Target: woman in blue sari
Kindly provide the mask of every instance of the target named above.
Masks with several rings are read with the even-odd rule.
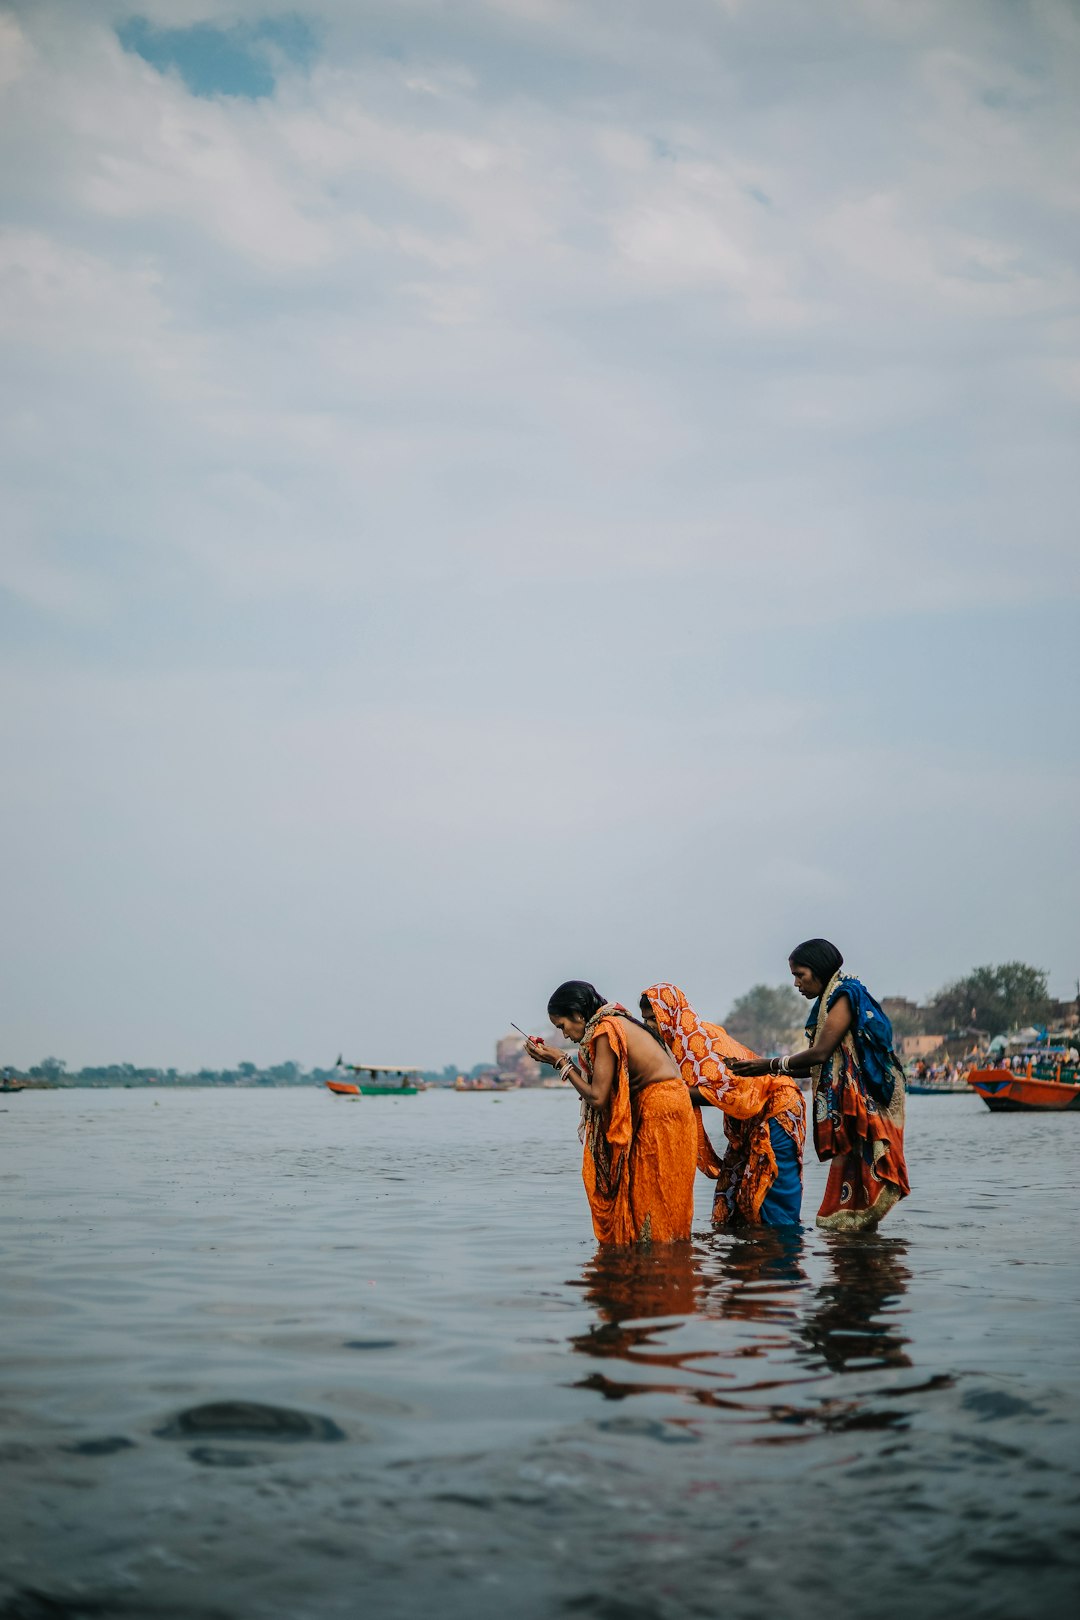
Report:
[[[787,1058],[728,1064],[734,1074],[784,1073],[812,1077],[814,1142],[819,1159],[832,1162],[825,1194],[816,1225],[827,1230],[860,1230],[874,1227],[909,1190],[903,1143],[905,1086],[902,1068],[892,1046],[892,1027],[885,1012],[857,977],[842,972],[843,954],[828,940],[812,939],[797,946],[788,959],[797,991],[813,1003],[806,1024],[808,1048]]]

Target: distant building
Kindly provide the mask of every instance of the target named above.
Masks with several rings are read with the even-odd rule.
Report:
[[[514,1083],[524,1087],[539,1086],[543,1079],[543,1066],[526,1054],[524,1038],[515,1033],[509,1033],[496,1042],[496,1071],[500,1081]]]
[[[943,1047],[943,1036],[919,1034],[899,1037],[898,1052],[903,1062],[929,1058]]]
[[[887,996],[882,998],[881,1004],[890,1019],[905,1016],[916,1018],[921,1015],[921,1010],[916,1002],[908,998],[899,996]]]
[[[1080,1024],[1080,998],[1067,1001],[1051,1001],[1047,1021],[1050,1028],[1062,1030],[1075,1030]]]
[[[881,999],[881,1004],[894,1027],[894,1031],[898,1037],[921,1034],[925,1031],[928,1017],[928,1009],[920,1006],[912,999],[901,996],[886,996]]]

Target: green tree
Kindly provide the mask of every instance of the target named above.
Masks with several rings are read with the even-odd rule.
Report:
[[[30,1073],[32,1077],[44,1079],[54,1084],[59,1084],[67,1079],[67,1065],[65,1060],[49,1056],[42,1059],[39,1064],[31,1068]]]
[[[1050,1008],[1046,972],[1018,961],[978,967],[965,977],[948,984],[933,997],[930,1006],[933,1021],[939,1031],[974,1027],[994,1035],[1045,1020]]]
[[[274,1066],[264,1072],[277,1084],[296,1084],[301,1080],[302,1070],[298,1062],[290,1060]]]
[[[736,1000],[724,1021],[726,1028],[735,1038],[759,1052],[769,1054],[789,1045],[804,1024],[803,1003],[797,993],[788,985],[772,986],[757,984]]]

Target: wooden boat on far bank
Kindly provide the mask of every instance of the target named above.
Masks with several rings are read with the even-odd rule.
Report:
[[[1065,1052],[1044,1051],[1022,1055],[1029,1060],[1020,1071],[1005,1067],[973,1068],[966,1077],[966,1084],[994,1111],[1052,1110],[1057,1111],[1080,1110],[1080,1065],[1064,1060]]]

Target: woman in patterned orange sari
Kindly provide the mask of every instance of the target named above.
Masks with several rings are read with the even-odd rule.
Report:
[[[713,1215],[715,1224],[798,1225],[800,1215],[802,1150],[805,1134],[805,1108],[799,1087],[787,1077],[767,1075],[737,1080],[731,1068],[733,1060],[751,1060],[756,1056],[719,1026],[701,1020],[678,987],[664,982],[650,986],[642,995],[640,1004],[645,1026],[655,1029],[678,1063],[696,1111],[699,1170],[717,1181]],[[722,1160],[718,1157],[703,1126],[701,1107],[712,1106],[722,1110],[729,1146]]]
[[[582,1098],[579,1134],[583,1144],[583,1177],[596,1238],[603,1246],[686,1240],[691,1234],[696,1153],[694,1115],[687,1090],[668,1050],[620,1005],[605,1001],[590,983],[569,980],[556,990],[548,1003],[548,1016],[567,1038],[579,1044],[580,1069],[567,1054],[535,1038],[526,1043],[530,1056],[553,1066],[572,1084]]]
[[[812,1076],[814,1138],[818,1159],[830,1161],[829,1179],[816,1224],[826,1230],[853,1231],[873,1228],[909,1190],[904,1150],[905,1083],[902,1069],[892,1047],[892,1028],[886,1013],[857,977],[842,972],[843,956],[831,942],[818,938],[803,942],[791,953],[789,964],[797,991],[813,1003],[806,1026],[808,1048],[783,1060],[784,1072]],[[732,1062],[734,1073],[747,1077],[764,1075],[771,1065],[754,1060]]]

